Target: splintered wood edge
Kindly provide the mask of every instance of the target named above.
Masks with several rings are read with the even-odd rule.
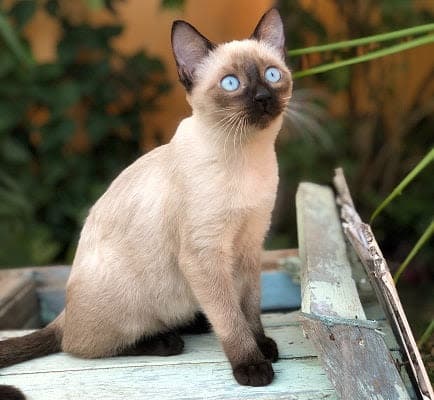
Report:
[[[348,258],[346,245],[333,193],[330,188],[309,183],[300,183],[296,196],[298,233],[299,237],[299,252],[302,265],[302,320],[303,328],[318,350],[327,375],[342,398],[348,398],[349,392],[354,399],[374,398],[383,399],[393,398],[400,399],[409,399],[407,390],[398,372],[388,349],[381,334],[375,329],[375,325],[366,319],[352,275],[351,265]],[[381,365],[382,385],[376,385],[378,372],[372,365]]]
[[[350,398],[358,400],[375,398],[380,400],[393,399],[406,400],[410,398],[406,388],[394,364],[394,360],[383,339],[375,330],[369,327],[332,324],[324,324],[320,319],[305,318],[303,325],[308,333],[308,337],[312,340],[319,351],[321,360],[330,379],[342,399]]]
[[[346,247],[332,190],[324,186],[304,182],[299,185],[296,196],[297,222],[299,245],[299,255],[302,264],[301,279],[302,301],[302,312],[325,316],[335,316],[347,319],[354,319],[365,320],[366,318],[352,275],[351,266],[346,253]]]
[[[354,206],[348,186],[342,168],[335,169],[334,185],[338,194],[337,201],[341,208],[342,226],[345,234],[359,257],[376,292],[379,299],[388,315],[389,320],[405,355],[410,364],[409,373],[412,377],[422,398],[434,400],[434,392],[408,322],[387,264],[370,226],[362,221]]]

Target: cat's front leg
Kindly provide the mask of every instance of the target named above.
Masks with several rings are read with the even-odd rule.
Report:
[[[273,379],[274,373],[270,361],[265,358],[258,347],[257,341],[240,307],[239,298],[234,282],[232,271],[232,256],[227,249],[211,246],[209,249],[183,249],[179,260],[181,268],[191,286],[193,292],[210,322],[223,347],[232,367],[234,376],[241,385],[260,386],[268,385]]]
[[[278,358],[278,349],[274,340],[266,336],[264,330],[260,316],[261,316],[260,297],[261,297],[260,288],[261,258],[261,247],[255,247],[249,246],[241,249],[241,255],[239,259],[238,274],[241,288],[240,293],[240,306],[254,334],[258,346],[266,359],[272,362],[276,362]]]

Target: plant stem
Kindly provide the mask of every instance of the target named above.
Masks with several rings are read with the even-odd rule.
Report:
[[[434,43],[434,34],[427,35],[405,42],[375,51],[370,52],[366,54],[348,59],[321,65],[301,71],[295,72],[292,77],[295,79],[306,76],[320,73],[346,66],[371,60],[399,52],[419,46],[431,43]]]
[[[422,33],[434,30],[434,23],[413,27],[386,33],[374,35],[356,39],[344,41],[328,44],[296,49],[288,51],[288,55],[293,56],[322,52],[345,48],[358,46],[390,40],[398,38]]]
[[[434,160],[434,147],[428,153],[410,172],[400,183],[387,197],[376,209],[371,216],[370,221],[370,225],[378,215],[396,196],[400,195],[407,185],[427,166]]]
[[[15,55],[15,56],[27,66],[31,66],[34,62],[31,55],[27,51],[27,50],[20,41],[20,40],[16,33],[10,24],[4,13],[0,9],[0,37],[2,37],[4,41],[9,48]]]
[[[405,270],[408,265],[414,257],[428,240],[430,239],[434,232],[434,220],[432,220],[430,224],[424,232],[406,258],[403,262],[399,267],[393,278],[396,285],[401,275]]]
[[[429,339],[432,334],[434,330],[434,319],[433,319],[428,326],[417,343],[419,349],[422,347],[425,342]]]

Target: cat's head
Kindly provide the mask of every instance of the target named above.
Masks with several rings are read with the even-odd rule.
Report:
[[[215,45],[185,21],[175,21],[172,28],[172,45],[180,80],[187,92],[187,98],[193,109],[193,113],[205,118],[211,124],[225,128],[248,126],[264,129],[281,115],[288,103],[292,90],[292,81],[291,74],[285,63],[284,31],[282,21],[277,9],[271,9],[261,19],[249,39]]]

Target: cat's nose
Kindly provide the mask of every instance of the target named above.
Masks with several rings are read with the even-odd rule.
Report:
[[[264,105],[267,104],[272,97],[271,92],[265,87],[261,85],[258,85],[255,92],[254,99],[255,101]]]

